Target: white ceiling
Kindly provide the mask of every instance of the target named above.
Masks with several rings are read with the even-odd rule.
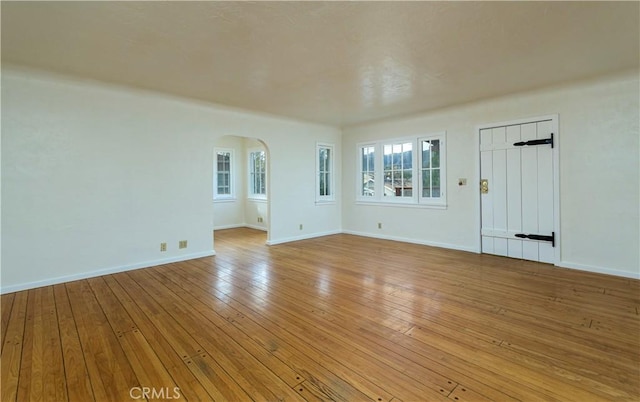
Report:
[[[639,68],[640,30],[640,2],[112,2],[2,2],[2,61],[108,82],[144,88],[246,109],[339,126],[398,116],[632,68]]]

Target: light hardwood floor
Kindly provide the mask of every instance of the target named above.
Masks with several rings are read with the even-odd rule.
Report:
[[[2,295],[1,401],[135,401],[146,391],[147,399],[239,401],[318,400],[429,401],[640,400],[640,281],[586,273],[517,260],[344,235],[333,236],[267,247],[264,233],[246,228],[215,232],[217,256]]]

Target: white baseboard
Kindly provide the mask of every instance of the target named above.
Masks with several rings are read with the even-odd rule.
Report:
[[[215,226],[213,229],[214,231],[217,230],[234,229],[237,228],[246,227],[246,225],[244,224],[233,224],[229,225]]]
[[[231,229],[240,228],[248,228],[265,231],[269,230],[265,227],[255,225],[247,224],[233,224],[229,225],[217,226],[213,228],[214,231],[219,230]]]
[[[133,264],[71,275],[63,276],[9,286],[0,286],[0,294],[9,293],[78,280],[127,271],[194,259],[212,256],[216,254],[214,250],[203,252],[195,253]],[[352,235],[403,242],[477,253],[481,251],[471,247],[465,247],[457,245],[392,236],[382,235],[346,230],[337,230],[315,233],[268,241],[266,245],[274,245],[343,233]],[[634,279],[640,279],[640,272],[622,271],[564,261],[562,261],[556,265],[559,267]],[[250,227],[260,230],[267,230],[260,227],[253,227],[249,225],[239,225],[234,227]]]
[[[244,227],[258,230],[265,231],[265,232],[269,230],[268,229],[264,227],[255,225],[246,224],[241,226]]]
[[[166,264],[200,258],[212,256],[216,254],[214,250],[177,256],[164,259],[149,261],[127,265],[80,273],[71,275],[63,276],[14,285],[0,287],[0,294],[10,293],[30,289],[90,278],[111,274]]]
[[[481,251],[473,247],[466,247],[458,245],[446,243],[434,242],[418,239],[406,238],[397,236],[393,236],[378,234],[374,234],[365,232],[361,232],[348,230],[344,230],[343,233],[352,235],[375,238],[385,240],[397,241],[402,242],[423,245],[469,252],[478,253]]]
[[[268,246],[280,244],[303,240],[314,238],[343,233],[341,230],[336,230],[334,231],[320,232],[309,234],[304,235],[285,238],[272,240],[266,242]]]
[[[634,272],[617,270],[601,267],[575,263],[566,261],[562,261],[555,266],[565,268],[574,269],[584,271],[609,275],[629,278],[634,279],[640,279],[640,272]]]

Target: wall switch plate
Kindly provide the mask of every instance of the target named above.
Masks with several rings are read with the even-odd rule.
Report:
[[[182,249],[187,248],[187,240],[183,240],[179,241],[179,249]]]

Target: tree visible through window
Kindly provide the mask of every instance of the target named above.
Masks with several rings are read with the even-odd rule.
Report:
[[[413,150],[413,144],[409,142],[389,144],[383,146],[384,186],[384,197],[413,197],[413,192],[412,174],[413,166],[412,162]]]
[[[445,133],[438,133],[427,137],[391,140],[359,145],[360,162],[358,199],[367,202],[376,202],[411,203],[438,206],[446,206],[445,145]]]
[[[440,168],[440,139],[434,139],[432,140],[422,140],[422,158],[421,174],[422,182],[422,197],[427,198],[439,198],[441,193]]]
[[[251,196],[266,197],[266,155],[264,151],[255,151],[249,153],[249,180],[250,186],[249,191]]]
[[[362,166],[361,175],[362,184],[360,196],[367,197],[371,197],[375,196],[375,146],[363,146],[360,153]]]

